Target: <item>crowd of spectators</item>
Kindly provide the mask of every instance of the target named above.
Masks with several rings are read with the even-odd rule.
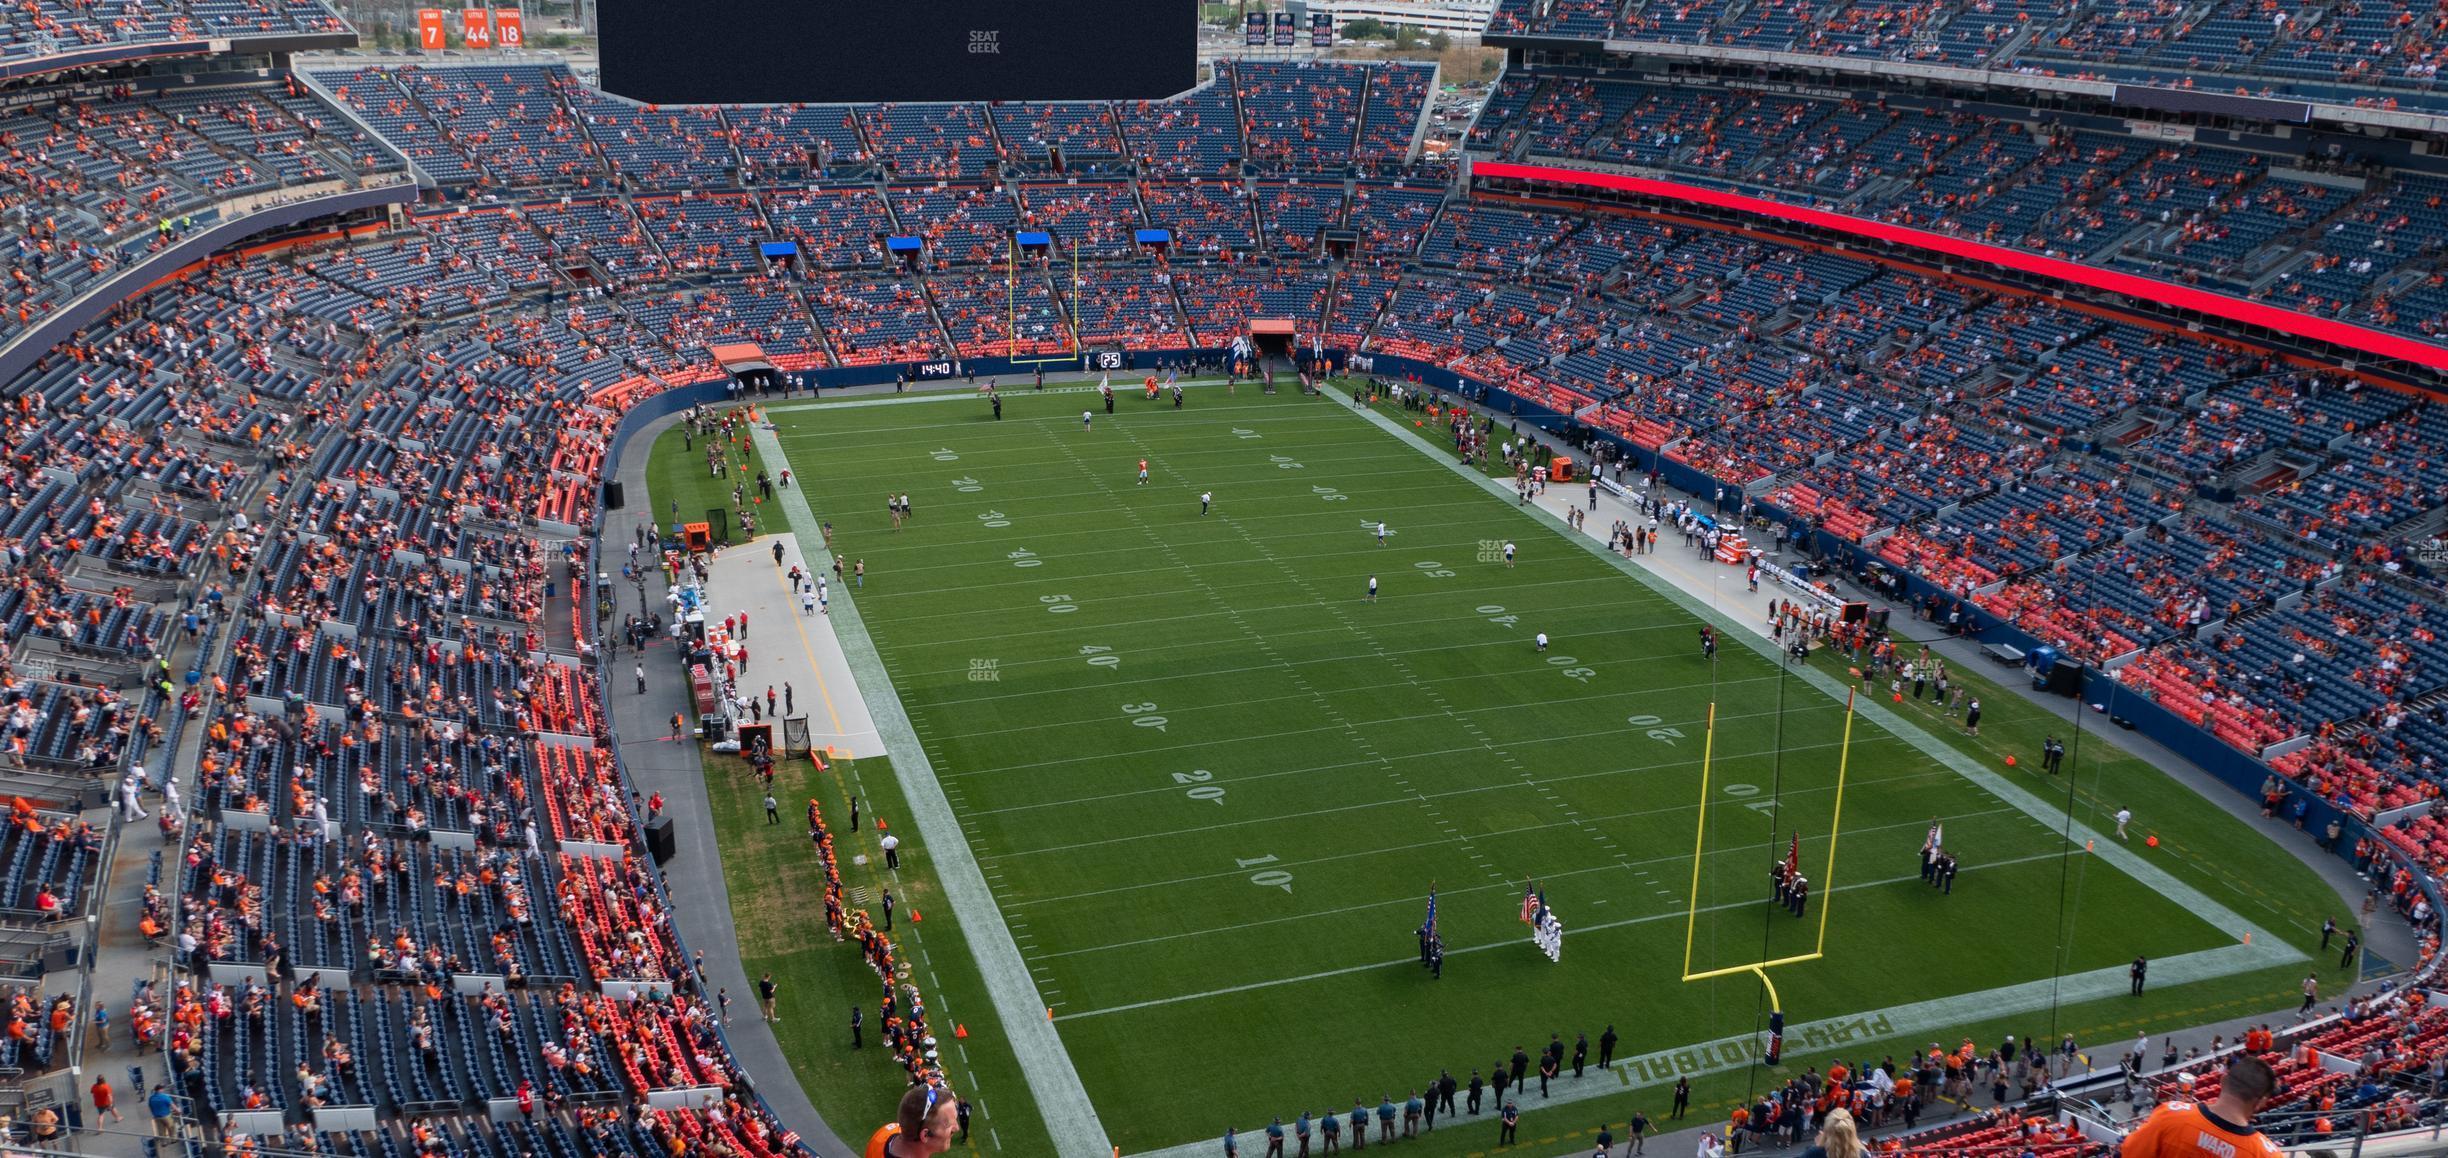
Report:
[[[1488,26],[1492,35],[1592,41],[1633,40],[1995,69],[2386,109],[2448,110],[2448,96],[2436,87],[2440,57],[2448,39],[2448,17],[2413,0],[2328,0],[2280,9],[2240,2],[2203,7],[2165,1],[2090,5],[2048,0],[1910,0],[1904,3],[1733,3],[1728,0],[1683,0],[1619,6],[1596,0],[1500,0]]]
[[[1893,96],[1873,102],[1537,73],[1504,77],[1470,134],[1469,147],[1500,158],[1559,158],[1641,165],[1773,197],[1831,206],[1853,214],[2118,266],[2133,272],[2410,333],[2448,333],[2448,297],[2434,267],[2448,247],[2448,179],[2419,173],[2347,176],[2326,152],[2290,155],[2159,141]]]
[[[579,577],[542,531],[590,528],[607,434],[634,395],[708,372],[706,344],[754,340],[791,369],[1222,343],[1259,316],[1293,318],[1299,342],[1412,359],[1495,387],[1492,401],[1571,415],[1711,477],[1767,515],[1852,542],[2119,679],[2248,753],[2299,740],[2272,768],[2362,815],[2396,814],[2437,797],[2448,657],[2435,637],[2448,592],[2413,566],[2401,532],[2448,507],[2447,419],[2416,397],[2340,375],[2312,375],[2225,342],[1826,253],[1677,224],[1467,198],[1400,165],[1433,75],[1413,67],[1241,66],[1179,102],[652,111],[589,91],[558,68],[489,66],[325,73],[322,81],[429,175],[490,201],[409,215],[394,229],[221,263],[120,307],[10,384],[0,618],[9,640],[141,667],[171,630],[220,632],[227,662],[140,697],[19,670],[0,671],[13,759],[114,767],[157,742],[164,702],[203,730],[196,817],[145,920],[181,927],[182,974],[141,999],[199,1104],[214,1110],[329,1104],[440,1105],[512,1088],[561,1113],[502,1130],[626,1134],[625,1146],[770,1156],[786,1145],[743,1087],[635,834],[643,813],[606,748],[602,691],[590,669],[556,654],[555,589]],[[2405,267],[2437,256],[2431,185],[2392,177],[2359,194],[2204,147],[2015,126],[1969,113],[1574,79],[1508,78],[1473,138],[1499,151],[1582,155],[1771,183],[1868,212],[2269,291],[2361,277],[2366,291],[2303,290],[2305,305],[2422,315]],[[278,81],[150,103],[130,94],[2,120],[22,326],[60,263],[161,240],[160,207],[364,170],[378,150],[321,120],[313,97]],[[1786,5],[1637,7],[1648,28],[1975,58],[2055,17],[2042,6],[2001,2],[1929,16]],[[76,907],[92,834],[33,809],[1,835],[0,907]],[[2448,872],[2448,828],[2395,815],[2387,842],[2424,873]],[[720,1110],[604,1115],[604,1105],[680,1084],[725,1090]],[[151,602],[137,584],[202,576],[192,619]],[[890,941],[836,907],[835,925],[890,977]],[[1053,233],[1058,259],[996,269],[1027,227]],[[888,232],[924,237],[926,259],[894,269],[879,245]],[[2193,35],[2173,25],[2132,33],[2146,60]],[[1552,19],[1607,24],[1612,8],[1564,2]],[[259,980],[214,982],[205,963],[262,967]],[[1135,244],[1141,225],[1172,231],[1168,255]],[[797,241],[797,264],[768,263],[760,243]],[[1140,163],[1072,182],[1080,161]],[[319,979],[332,968],[375,978],[346,990]],[[821,178],[749,185],[743,173]]]

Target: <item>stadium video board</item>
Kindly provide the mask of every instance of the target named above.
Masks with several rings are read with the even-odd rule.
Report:
[[[1159,99],[1188,90],[1196,84],[1196,0],[1053,0],[1019,7],[997,0],[927,0],[923,3],[881,3],[865,0],[707,0],[680,7],[652,0],[600,0],[601,84],[607,91],[649,104],[1000,100]]]

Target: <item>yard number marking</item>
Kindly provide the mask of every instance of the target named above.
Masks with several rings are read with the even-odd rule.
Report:
[[[1672,746],[1677,739],[1683,738],[1684,734],[1680,729],[1669,726],[1660,726],[1663,720],[1653,715],[1636,715],[1627,718],[1627,724],[1637,728],[1645,728],[1647,737]],[[1727,788],[1730,793],[1736,788],[1749,786],[1738,785]]]
[[[1135,726],[1153,728],[1160,732],[1165,731],[1168,721],[1165,716],[1152,714],[1158,710],[1158,706],[1154,701],[1142,703],[1124,703],[1120,709],[1123,714],[1134,717],[1130,722]]]
[[[960,456],[947,448],[939,448],[931,453],[932,460],[940,462],[946,462],[957,461]]]
[[[982,525],[989,528],[999,528],[1011,526],[1011,519],[1001,511],[990,510],[977,516]]]
[[[982,482],[965,476],[952,480],[951,484],[958,493],[977,493],[983,490]]]
[[[1444,568],[1440,562],[1432,561],[1421,561],[1414,564],[1415,569],[1419,570],[1424,577],[1435,578],[1446,578],[1455,577],[1456,571]]]
[[[1250,883],[1264,887],[1280,888],[1289,894],[1292,890],[1293,874],[1280,870],[1266,870],[1250,875]],[[1252,859],[1235,859],[1241,869],[1275,862],[1278,858],[1274,854]]]
[[[1268,460],[1282,470],[1304,469],[1304,464],[1298,462],[1287,456],[1277,455],[1271,455]]]
[[[1112,648],[1095,644],[1081,647],[1079,654],[1088,657],[1086,662],[1091,665],[1110,669],[1118,667],[1121,660],[1118,655],[1111,654]]]
[[[1334,488],[1323,486],[1312,486],[1312,493],[1318,495],[1322,500],[1330,502],[1348,501],[1349,496],[1340,492]]]
[[[1196,786],[1188,788],[1185,794],[1191,800],[1212,801],[1221,805],[1225,794],[1225,788],[1208,783],[1212,778],[1212,773],[1204,769],[1196,769],[1186,772],[1175,772],[1170,775],[1177,784]]]
[[[1258,439],[1264,437],[1259,433],[1248,428],[1231,428],[1230,432],[1237,440],[1245,440]]]
[[[1762,791],[1758,786],[1745,783],[1737,783],[1724,786],[1726,794],[1740,798],[1747,798],[1756,796]],[[1773,800],[1747,800],[1744,807],[1757,812],[1773,815],[1777,806]]]
[[[1017,549],[1006,554],[1013,561],[1013,565],[1018,568],[1033,568],[1043,564],[1043,560],[1037,557],[1034,552],[1023,549]]]
[[[1040,601],[1049,613],[1068,613],[1078,611],[1078,605],[1072,601],[1073,597],[1065,594],[1039,596]]]

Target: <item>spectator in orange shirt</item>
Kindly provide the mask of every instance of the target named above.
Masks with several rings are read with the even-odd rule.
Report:
[[[2178,1101],[2165,1103],[2137,1130],[2127,1137],[2120,1152],[2122,1158],[2275,1158],[2281,1151],[2250,1124],[2253,1116],[2271,1096],[2277,1083],[2271,1068],[2257,1057],[2243,1056],[2230,1063],[2221,1081],[2219,1096],[2207,1106]]]

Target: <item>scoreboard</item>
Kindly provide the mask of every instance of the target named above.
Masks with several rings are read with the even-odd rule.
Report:
[[[601,84],[607,91],[649,104],[917,101],[1161,99],[1196,85],[1197,0],[1051,0],[1019,7],[1004,0],[943,0],[882,4],[866,0],[702,0],[679,6],[660,0],[599,0]]]

